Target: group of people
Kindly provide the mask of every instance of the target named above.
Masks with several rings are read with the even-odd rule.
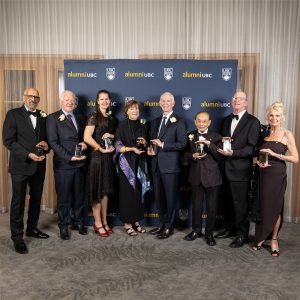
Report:
[[[64,91],[60,97],[61,110],[48,115],[37,108],[40,101],[38,89],[29,88],[24,91],[22,107],[7,112],[3,127],[3,142],[10,152],[9,172],[11,173],[13,197],[11,202],[10,217],[11,236],[16,252],[23,254],[29,252],[23,238],[24,228],[23,222],[26,191],[29,185],[29,203],[26,235],[35,238],[50,238],[47,234],[40,231],[37,227],[46,166],[45,157],[53,149],[53,162],[60,236],[64,240],[70,239],[69,227],[83,235],[89,233],[83,221],[85,200],[91,205],[94,218],[93,230],[100,237],[107,237],[114,232],[107,222],[108,199],[116,192],[119,200],[120,218],[128,235],[135,236],[146,231],[139,222],[144,218],[144,199],[152,180],[156,206],[159,214],[159,226],[148,231],[159,239],[167,239],[174,233],[176,200],[177,198],[181,159],[189,165],[188,181],[191,185],[192,211],[192,231],[183,238],[188,242],[202,236],[202,220],[203,204],[206,199],[207,219],[205,229],[205,240],[210,247],[216,245],[216,238],[234,238],[230,244],[232,248],[242,247],[248,240],[249,224],[248,217],[248,194],[253,166],[253,159],[258,151],[269,154],[268,161],[258,161],[260,186],[259,186],[261,222],[256,225],[254,250],[260,250],[266,240],[271,239],[271,254],[276,257],[280,255],[277,237],[281,226],[286,180],[286,162],[298,163],[298,155],[293,134],[283,127],[284,115],[282,102],[275,102],[267,110],[269,129],[264,138],[260,140],[260,121],[246,111],[248,101],[246,94],[242,91],[236,92],[231,101],[233,113],[223,119],[220,132],[214,132],[209,129],[211,122],[209,112],[198,112],[195,117],[195,130],[187,133],[184,120],[173,111],[175,104],[174,96],[168,92],[163,93],[160,98],[161,116],[153,120],[149,126],[140,116],[140,103],[134,99],[125,103],[124,108],[125,120],[119,123],[111,112],[111,95],[107,90],[101,90],[97,93],[94,111],[85,119],[74,113],[77,106],[77,97],[72,91]],[[221,187],[226,225],[225,230],[213,236],[218,200],[221,193]],[[225,140],[230,142],[231,147],[222,147]]]

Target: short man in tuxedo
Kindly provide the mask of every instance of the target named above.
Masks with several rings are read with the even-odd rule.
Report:
[[[205,239],[208,245],[213,246],[217,244],[213,236],[213,231],[215,223],[219,187],[222,183],[222,179],[218,163],[220,159],[220,155],[217,151],[222,139],[221,135],[210,130],[209,129],[211,122],[209,114],[206,112],[198,112],[195,117],[195,125],[198,129],[188,133],[188,148],[184,155],[185,159],[189,162],[190,167],[188,177],[188,181],[192,187],[192,232],[185,236],[184,239],[188,241],[192,241],[202,236],[202,223],[203,203],[205,199],[206,201],[207,217],[205,231]]]
[[[259,120],[246,111],[247,105],[247,96],[245,92],[241,91],[237,91],[233,97],[231,102],[233,113],[224,118],[221,127],[221,136],[231,138],[231,150],[225,151],[221,149],[217,150],[224,156],[224,182],[227,191],[225,200],[227,205],[225,213],[225,221],[227,221],[226,230],[216,235],[216,238],[228,238],[237,235],[229,247],[235,248],[242,247],[248,239],[249,223],[247,219],[249,182],[251,177],[253,161],[254,150],[259,138],[260,126]]]
[[[85,124],[83,119],[73,113],[77,105],[77,99],[74,93],[70,91],[64,91],[61,95],[60,100],[61,106],[60,110],[49,115],[47,119],[47,138],[50,146],[54,152],[53,163],[57,196],[60,236],[64,240],[69,240],[70,238],[68,227],[71,223],[71,209],[74,216],[74,224],[72,229],[78,230],[80,234],[84,235],[88,233],[86,228],[83,223],[84,193],[84,184],[85,162],[86,156],[80,155],[75,155],[75,148],[79,145],[82,150],[86,150],[87,146],[83,141],[83,135]]]
[[[29,186],[29,192],[30,198],[29,203],[26,236],[45,239],[50,236],[42,232],[37,227],[39,217],[41,200],[45,175],[46,165],[45,154],[49,152],[48,145],[46,141],[46,119],[47,115],[42,111],[37,109],[40,99],[38,90],[34,88],[29,88],[24,91],[23,100],[24,105],[22,107],[13,109],[7,113],[3,126],[3,142],[5,146],[10,151],[9,172],[11,173],[12,187],[12,198],[10,212],[10,219],[11,237],[13,241],[16,252],[23,254],[29,252],[23,238],[23,232],[24,226],[23,221],[27,186]]]
[[[178,183],[180,168],[180,151],[184,149],[186,145],[186,128],[183,120],[178,115],[174,114],[173,109],[175,105],[174,96],[168,92],[164,92],[160,98],[160,105],[163,115],[155,119],[151,122],[150,136],[152,145],[148,150],[148,155],[152,156],[152,160],[151,164],[153,177],[153,184],[156,204],[160,217],[160,226],[149,231],[152,234],[156,234],[158,239],[165,239],[172,235],[174,231],[176,198],[178,193]],[[156,148],[157,152],[153,150]]]

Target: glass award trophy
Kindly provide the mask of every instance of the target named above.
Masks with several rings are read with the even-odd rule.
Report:
[[[231,150],[231,141],[232,141],[231,137],[223,137],[222,139],[223,147],[223,151],[226,151]]]
[[[81,157],[82,155],[82,146],[78,144],[77,144],[75,148],[75,157]]]
[[[266,152],[260,151],[259,154],[259,162],[262,164],[267,165],[268,163],[268,153]]]

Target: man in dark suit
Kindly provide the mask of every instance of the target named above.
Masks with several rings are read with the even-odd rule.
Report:
[[[180,152],[186,145],[186,128],[183,119],[173,113],[173,108],[175,104],[174,96],[170,92],[166,92],[160,96],[160,105],[162,109],[163,115],[155,119],[151,123],[150,135],[152,146],[148,150],[148,154],[153,156],[151,164],[153,177],[153,184],[156,203],[160,218],[160,226],[149,231],[152,234],[156,234],[158,239],[164,239],[169,237],[174,232],[175,213],[176,199],[178,192],[178,181],[180,169]],[[154,152],[154,147],[158,149]]]
[[[29,252],[23,238],[23,234],[24,226],[23,221],[27,184],[30,190],[29,195],[30,195],[26,233],[26,236],[45,239],[50,236],[40,231],[37,227],[40,211],[40,206],[45,175],[46,165],[45,154],[49,152],[48,145],[46,141],[46,115],[43,111],[36,109],[39,103],[40,99],[38,90],[34,88],[29,88],[24,91],[23,100],[24,104],[22,107],[10,110],[7,114],[3,126],[3,142],[5,146],[10,151],[9,170],[11,174],[12,186],[12,198],[10,212],[10,219],[11,237],[13,241],[16,252],[23,254]]]
[[[189,161],[190,167],[188,177],[188,181],[192,187],[192,232],[185,236],[184,239],[188,241],[193,241],[198,237],[202,236],[202,224],[203,202],[206,200],[207,217],[205,231],[205,239],[208,245],[213,246],[217,244],[213,236],[213,231],[215,223],[219,187],[222,183],[222,179],[218,163],[221,157],[217,150],[222,138],[220,134],[210,131],[209,127],[211,123],[210,117],[207,112],[198,112],[195,117],[195,125],[198,129],[188,134],[188,148],[184,155],[185,160]]]
[[[259,138],[260,126],[259,120],[246,111],[247,105],[247,96],[245,92],[241,91],[237,91],[233,97],[231,103],[233,109],[233,113],[223,119],[221,130],[222,137],[231,137],[231,149],[225,151],[221,149],[217,150],[224,156],[224,178],[227,194],[225,200],[227,204],[225,215],[225,219],[227,222],[226,230],[216,235],[216,238],[228,238],[237,235],[229,247],[235,248],[242,247],[248,238],[249,224],[247,220],[247,205],[249,185],[252,170],[254,150]]]
[[[75,220],[72,229],[78,230],[80,234],[84,235],[88,233],[86,228],[83,223],[84,193],[84,182],[85,162],[86,156],[82,155],[80,149],[86,151],[87,147],[83,140],[83,134],[85,125],[83,119],[73,113],[77,105],[77,99],[74,93],[70,91],[64,91],[61,96],[61,110],[49,115],[47,119],[47,138],[50,146],[54,152],[53,163],[57,196],[60,236],[64,240],[69,240],[70,236],[68,231],[68,227],[71,223],[71,211]],[[75,155],[75,150],[78,152]]]

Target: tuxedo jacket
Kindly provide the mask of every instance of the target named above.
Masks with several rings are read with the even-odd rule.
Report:
[[[150,139],[154,139],[159,138],[164,144],[163,148],[158,148],[158,154],[152,158],[151,166],[153,171],[157,170],[157,167],[161,173],[175,173],[180,172],[180,152],[185,148],[186,144],[186,128],[184,122],[180,117],[173,113],[168,120],[164,132],[161,132],[158,138],[159,128],[163,117],[158,117],[151,122]]]
[[[26,108],[23,105],[22,107],[13,109],[7,112],[3,126],[3,143],[10,152],[9,167],[9,171],[11,174],[22,175],[27,175],[29,176],[35,174],[38,168],[40,172],[45,172],[46,166],[46,159],[40,162],[35,162],[28,158],[29,153],[36,153],[36,145],[41,141],[46,141],[46,114],[37,109],[37,117],[36,130],[33,126]]]
[[[205,187],[212,187],[217,186],[222,184],[222,179],[220,170],[219,166],[219,162],[221,158],[217,151],[218,147],[221,143],[222,137],[220,134],[208,130],[206,139],[211,142],[209,146],[205,145],[204,149],[206,156],[200,160],[194,159],[192,155],[197,151],[195,144],[195,141],[198,141],[199,137],[198,130],[188,133],[188,144],[186,152],[184,154],[185,159],[189,165],[188,182],[193,186],[198,186],[201,184]]]
[[[74,114],[76,120],[78,131],[76,129],[70,122],[65,115],[62,110],[60,110],[51,114],[47,118],[47,139],[49,144],[51,148],[54,152],[53,162],[53,166],[55,170],[73,169],[74,168],[81,167],[85,165],[85,161],[71,161],[71,159],[75,154],[75,148],[77,144],[83,142],[83,134],[85,126],[85,123],[83,118]]]
[[[233,153],[232,157],[224,157],[224,170],[226,178],[230,181],[247,181],[250,179],[252,172],[253,158],[255,147],[257,143],[259,138],[260,128],[260,123],[258,119],[252,115],[247,112],[245,112],[231,136],[231,123],[232,119],[230,115],[226,117],[222,120],[221,130],[220,134],[224,137],[232,136],[232,147]]]

